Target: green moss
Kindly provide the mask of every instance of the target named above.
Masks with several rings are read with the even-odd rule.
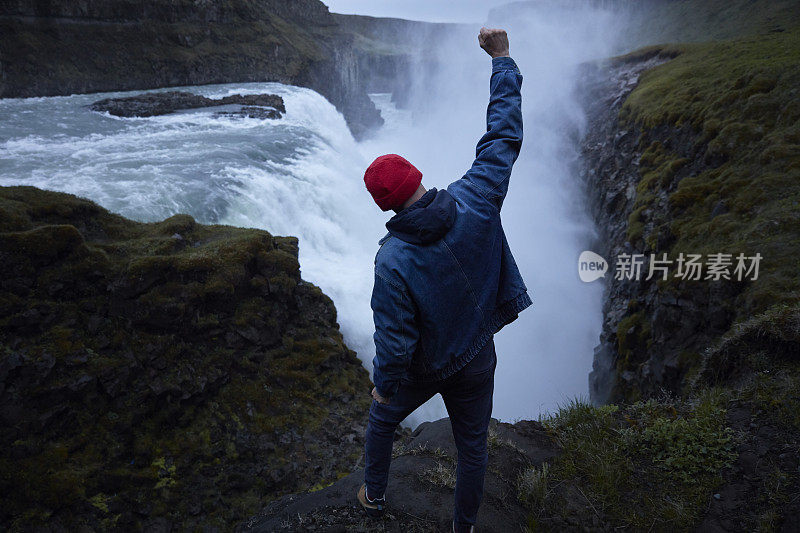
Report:
[[[186,530],[206,523],[224,529],[252,514],[265,500],[321,482],[312,467],[325,453],[324,445],[284,445],[278,438],[291,427],[315,438],[331,411],[368,410],[369,378],[352,351],[347,349],[337,328],[332,302],[317,288],[300,281],[297,238],[272,236],[267,231],[200,225],[184,214],[151,225],[129,221],[78,197],[27,187],[0,187],[0,244],[10,270],[0,292],[0,367],[20,355],[25,366],[4,383],[31,401],[16,429],[27,437],[16,442],[0,441],[0,506],[15,529],[35,529],[56,514],[63,527],[73,530],[88,522],[101,529],[136,529],[142,526],[138,517],[117,509],[151,505],[150,516],[163,516]],[[280,486],[241,472],[263,467],[271,470],[292,462],[303,465]],[[336,467],[350,466],[358,446],[345,446],[334,461]],[[190,502],[202,500],[201,515],[189,511]]]
[[[176,465],[171,460],[169,461],[163,456],[154,459],[150,465],[153,473],[158,479],[154,488],[159,489],[171,487],[176,484],[176,480],[174,479],[176,472]]]
[[[659,237],[664,232],[669,230],[664,227],[663,221],[650,220],[656,203],[658,203],[661,191],[672,188],[673,183],[678,179],[679,173],[689,162],[689,158],[681,157],[663,146],[660,141],[653,141],[643,152],[639,161],[639,167],[641,178],[636,188],[636,195],[632,211],[628,218],[627,235],[627,240],[632,243],[637,244],[641,241],[647,245],[645,249],[656,250]]]
[[[800,299],[799,257],[800,243],[800,102],[796,88],[800,86],[800,27],[786,19],[784,31],[719,42],[656,46],[633,53],[623,61],[661,54],[674,58],[642,74],[638,85],[621,107],[620,120],[629,128],[639,131],[640,177],[627,227],[627,240],[644,253],[666,254],[674,262],[681,253],[707,256],[718,253],[761,257],[757,279],[752,272],[738,281],[731,267],[732,282],[720,282],[725,298],[673,275],[656,287],[659,293],[693,301],[702,296],[703,305],[729,311],[730,324],[743,323],[777,305],[792,305]],[[626,317],[617,329],[621,372],[645,356],[648,316]],[[696,357],[682,362],[684,373],[694,380],[700,367]],[[687,351],[700,353],[707,345],[684,346]],[[751,10],[739,3],[727,15]],[[726,324],[716,324],[713,336],[725,331]],[[628,334],[635,321],[642,323]]]
[[[800,430],[800,364],[795,362],[788,365],[784,364],[772,364],[769,368],[756,373],[748,383],[743,386],[741,394],[742,398],[753,402],[767,418],[783,427],[793,428],[795,432]]]
[[[794,29],[777,35],[764,35],[736,41],[661,47],[662,52],[678,57],[642,74],[639,84],[623,105],[620,118],[653,127],[666,123],[678,125],[689,124],[700,130],[707,124],[710,132],[730,128],[724,139],[733,140],[736,135],[749,139],[759,124],[743,123],[737,119],[742,118],[776,124],[792,125],[791,117],[778,117],[778,112],[791,102],[790,93],[797,75],[798,30]],[[732,126],[739,121],[739,127]]]
[[[103,493],[99,493],[88,499],[88,502],[96,508],[104,513],[108,513],[109,511],[108,505],[109,497]]]
[[[36,228],[25,232],[3,234],[0,238],[0,246],[16,249],[34,261],[52,260],[63,254],[75,251],[84,244],[83,237],[73,225],[52,225]]]
[[[6,492],[4,498],[5,511],[14,516],[27,515],[38,518],[47,518],[54,509],[78,503],[85,498],[85,480],[68,459],[70,455],[67,447],[59,442],[40,445],[33,441],[16,441],[8,452],[21,454],[24,459],[12,459],[10,455],[0,456],[0,484],[4,491],[14,490],[13,495]],[[40,505],[35,506],[26,506],[25,501],[37,501]],[[35,451],[36,455],[30,456],[24,452]]]
[[[617,365],[620,373],[626,370],[633,370],[637,364],[643,361],[642,354],[646,353],[650,336],[651,328],[644,311],[638,311],[622,319],[617,326],[617,349],[621,357]]]
[[[629,242],[635,242],[642,238],[644,231],[644,224],[642,220],[643,213],[647,207],[643,205],[635,208],[632,212],[628,219],[627,234],[627,238]]]
[[[720,410],[712,410],[709,417],[699,413],[695,416],[687,418],[676,416],[661,416],[654,419],[643,430],[626,428],[623,437],[630,453],[637,454],[645,457],[663,471],[664,476],[686,484],[691,484],[700,476],[716,475],[718,471],[732,462],[735,457],[733,450],[733,435],[731,429],[720,425],[719,421],[712,417],[725,414]]]
[[[585,524],[600,519],[605,528],[683,530],[692,527],[705,510],[708,498],[721,479],[719,472],[734,460],[734,435],[725,423],[725,405],[728,397],[719,391],[705,390],[697,396],[683,400],[651,400],[624,405],[593,406],[580,400],[574,400],[542,421],[561,447],[561,452],[547,467],[525,471],[518,483],[521,497],[531,512],[529,523],[546,529],[554,518]],[[576,515],[575,497],[586,504],[586,516]]]
[[[797,363],[800,343],[800,303],[778,304],[748,320],[735,323],[729,331],[716,344],[705,351],[701,359],[697,375],[690,383],[694,386],[702,386],[706,384],[720,384],[732,381],[738,381],[754,372],[768,371],[773,368],[779,368],[787,363]]]

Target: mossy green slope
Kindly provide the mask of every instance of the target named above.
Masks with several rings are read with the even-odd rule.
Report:
[[[360,454],[360,420],[368,405],[369,379],[357,358],[343,343],[332,302],[316,287],[300,279],[296,238],[273,236],[262,230],[200,225],[187,215],[177,215],[159,223],[141,224],[110,213],[91,202],[70,195],[23,187],[4,187],[0,189],[0,365],[0,528],[27,529],[46,523],[74,530],[85,524],[96,530],[149,528],[169,525],[182,530],[208,525],[226,529],[253,513],[264,500],[286,492],[305,490],[349,470]]]
[[[723,310],[729,319],[725,328],[768,311],[772,306],[793,305],[800,299],[800,97],[800,30],[794,30],[724,42],[656,47],[659,52],[676,56],[672,60],[643,74],[639,84],[621,108],[620,121],[642,133],[639,139],[641,179],[637,187],[635,205],[628,222],[628,239],[646,253],[666,254],[674,260],[682,253],[707,255],[718,253],[761,255],[757,279],[708,281],[687,281],[673,276],[657,285],[658,293],[693,300],[704,285],[717,284],[725,288],[718,294],[706,291],[707,306]],[[652,315],[635,309],[627,320],[637,316],[642,320],[640,332],[647,332]],[[687,347],[687,366],[698,366],[700,346]],[[648,347],[647,339],[639,339],[636,349],[643,353]],[[643,359],[639,356],[629,363],[634,365]]]
[[[639,530],[653,528],[661,530],[669,525],[674,531],[689,529],[700,517],[709,494],[721,481],[720,470],[731,464],[735,456],[736,435],[725,421],[725,398],[709,390],[691,402],[675,400],[650,400],[621,406],[611,405],[596,407],[580,401],[572,402],[542,421],[561,447],[561,454],[552,462],[524,473],[518,482],[519,496],[530,509],[529,530],[559,530],[593,525],[598,530],[617,528]]]
[[[800,508],[793,497],[800,488],[796,451],[800,438],[800,367],[798,361],[772,361],[737,386],[701,386],[683,397],[665,396],[637,402],[595,406],[576,399],[541,420],[561,449],[556,459],[524,471],[518,479],[518,497],[529,510],[527,531],[608,531],[620,529],[638,531],[697,531],[718,530],[720,524],[734,531],[791,531],[800,515]],[[794,310],[793,321],[800,319],[800,310]]]

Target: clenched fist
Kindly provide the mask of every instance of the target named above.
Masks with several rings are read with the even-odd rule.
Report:
[[[506,31],[502,29],[491,29],[483,27],[479,32],[478,39],[480,47],[486,51],[492,58],[501,57],[509,57],[509,41]]]

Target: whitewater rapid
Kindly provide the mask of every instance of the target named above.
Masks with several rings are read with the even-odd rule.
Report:
[[[385,217],[374,205],[361,180],[368,161],[342,117],[324,97],[309,89],[274,83],[239,83],[164,89],[189,91],[215,99],[232,94],[272,93],[283,96],[287,112],[279,121],[214,115],[214,110],[196,110],[148,118],[121,118],[88,110],[85,106],[102,98],[127,96],[138,92],[115,92],[68,96],[0,100],[0,185],[28,185],[85,196],[112,211],[138,221],[158,221],[177,213],[188,213],[204,224],[218,223],[265,229],[276,235],[297,235],[302,278],[319,285],[336,303],[339,322],[347,343],[370,369],[374,350],[369,302],[373,279],[372,267],[378,239],[385,233]],[[391,108],[387,95],[378,95],[375,100]]]

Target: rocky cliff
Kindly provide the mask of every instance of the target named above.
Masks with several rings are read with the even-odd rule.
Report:
[[[491,422],[488,438],[489,464],[478,525],[482,531],[579,531],[602,532],[622,530],[691,531],[795,531],[800,519],[800,501],[793,497],[800,489],[796,449],[800,439],[800,373],[795,363],[776,357],[771,367],[774,374],[757,376],[740,387],[711,387],[701,379],[696,390],[682,398],[666,396],[637,402],[597,406],[575,400],[538,421],[521,421],[514,424]],[[452,503],[457,456],[448,419],[422,424],[411,434],[401,432],[395,440],[385,516],[378,520],[367,518],[354,496],[364,477],[362,469],[318,491],[288,495],[269,503],[257,514],[238,525],[237,531],[451,532]],[[788,321],[800,325],[800,310],[796,310]],[[748,329],[751,340],[758,326]]]
[[[395,443],[391,478],[387,490],[392,506],[385,518],[379,521],[368,519],[362,509],[355,504],[355,493],[363,482],[363,469],[358,469],[348,476],[322,490],[304,494],[286,496],[271,503],[258,514],[240,525],[236,530],[246,532],[305,531],[401,531],[418,532],[451,531],[453,489],[455,485],[455,468],[457,451],[453,442],[449,418],[423,423],[411,434],[403,434]],[[539,466],[555,457],[559,448],[543,425],[534,421],[521,422],[514,425],[492,421],[490,426],[489,449],[492,467],[487,473],[486,492],[479,516],[482,531],[497,533],[515,530],[526,520],[526,507],[516,498],[518,477],[525,471]]]
[[[201,225],[183,214],[155,224],[136,223],[110,213],[91,202],[73,196],[26,187],[2,187],[0,199],[0,385],[0,529],[28,530],[46,526],[53,530],[191,530],[200,527],[224,530],[255,511],[260,501],[331,481],[351,471],[360,456],[370,382],[356,355],[343,344],[333,303],[315,286],[300,279],[297,239],[273,236],[265,231]]]
[[[310,87],[325,96],[343,113],[354,135],[360,137],[383,121],[365,92],[380,86],[380,90],[390,90],[390,78],[409,58],[382,41],[379,50],[364,47],[365,41],[378,42],[372,37],[362,37],[350,28],[341,29],[338,22],[352,18],[335,18],[319,0],[283,1],[271,0],[233,0],[222,2],[197,2],[186,0],[148,0],[141,2],[117,0],[106,2],[91,1],[5,2],[0,6],[0,97],[43,96],[229,82],[273,81]],[[380,26],[382,19],[374,19],[370,27]]]
[[[592,126],[584,144],[585,176],[597,223],[603,234],[602,253],[615,264],[623,254],[641,261],[640,276],[609,275],[604,310],[604,327],[591,378],[591,392],[597,401],[646,398],[663,389],[678,393],[703,368],[710,353],[742,324],[764,313],[780,315],[785,306],[795,306],[800,298],[796,259],[800,244],[797,204],[800,199],[797,87],[800,80],[800,30],[793,30],[725,43],[654,47],[618,60],[588,91]],[[690,275],[686,260],[696,254],[702,273]],[[716,253],[723,264],[724,275],[708,271]],[[650,264],[668,267],[650,275]],[[760,256],[757,273],[751,270],[756,253]],[[782,334],[793,348],[791,328]],[[784,352],[780,338],[773,348]],[[739,253],[747,259],[740,265]]]
[[[354,15],[332,14],[343,33],[352,36],[357,64],[359,72],[368,72],[370,76],[364,77],[365,89],[369,92],[391,92],[393,102],[402,107],[407,104],[415,83],[424,84],[429,77],[427,73],[432,72],[438,65],[438,61],[432,52],[442,45],[454,31],[473,30],[472,25],[449,23],[433,23],[391,18]],[[424,86],[415,88],[424,92]]]

